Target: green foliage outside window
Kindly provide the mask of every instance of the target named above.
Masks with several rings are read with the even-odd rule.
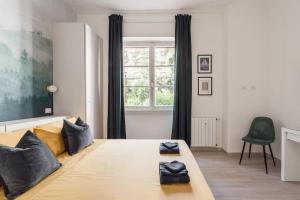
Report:
[[[169,87],[171,88],[156,88],[155,97],[155,102],[156,100],[155,105],[158,106],[173,105],[174,95],[173,91],[173,87]]]
[[[149,107],[152,99],[154,106],[173,106],[174,93],[173,89],[174,81],[174,63],[175,61],[174,48],[166,47],[154,47],[154,66],[150,67],[150,55],[151,47],[124,47],[124,86],[125,102],[125,106],[130,107],[130,106],[139,107]],[[154,88],[153,92],[150,91],[153,86]],[[151,86],[151,81],[153,83]],[[153,97],[150,95],[153,94]]]
[[[149,92],[149,88],[143,87],[125,87],[125,105],[128,106],[149,106],[150,95]]]

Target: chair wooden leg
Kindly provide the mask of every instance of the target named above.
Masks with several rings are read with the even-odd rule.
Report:
[[[239,165],[241,165],[241,163],[243,156],[246,142],[244,142],[242,152],[240,158]]]
[[[263,149],[264,159],[265,164],[266,174],[268,174],[267,162],[266,157],[265,145],[263,145]]]
[[[271,145],[269,143],[269,148],[272,158],[274,165],[275,166],[276,166],[275,161],[272,150]]]
[[[250,160],[251,152],[252,144],[250,144],[249,149],[249,158]]]

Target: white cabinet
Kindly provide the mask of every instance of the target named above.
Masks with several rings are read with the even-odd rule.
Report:
[[[81,23],[58,23],[54,25],[53,46],[54,67],[53,72],[53,79],[54,85],[58,87],[58,91],[54,95],[54,115],[68,115],[80,117],[90,125],[96,139],[102,136],[101,130],[101,122],[100,115],[101,111],[100,96],[100,83],[99,79],[100,75],[100,49],[100,39],[97,35],[88,25]]]
[[[282,128],[282,133],[281,158],[281,177],[282,181],[300,181],[300,159],[299,155],[300,151],[300,131],[293,130],[285,128]]]

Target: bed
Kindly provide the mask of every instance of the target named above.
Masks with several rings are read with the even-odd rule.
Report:
[[[73,156],[69,156],[65,153],[57,157],[63,166],[30,190],[18,197],[17,200],[92,200],[100,199],[107,200],[206,200],[213,200],[214,198],[212,193],[191,152],[185,142],[178,140],[181,151],[180,155],[159,155],[159,144],[163,141],[159,140],[95,140],[94,144]],[[168,185],[160,185],[159,178],[159,161],[172,161],[174,160],[182,161],[186,164],[191,180],[190,184]],[[0,191],[0,199],[5,199],[2,188]]]

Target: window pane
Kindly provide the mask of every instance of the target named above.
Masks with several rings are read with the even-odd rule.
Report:
[[[149,68],[147,67],[124,67],[124,86],[149,86]]]
[[[125,48],[124,49],[124,55],[123,59],[124,63],[124,66],[149,66],[149,48],[139,47],[127,47]]]
[[[173,104],[174,98],[174,94],[173,87],[156,87],[155,90],[155,106],[172,106]]]
[[[125,106],[149,106],[150,104],[150,91],[149,87],[125,87]]]
[[[172,47],[158,47],[156,48],[155,49],[155,65],[174,65],[175,61],[175,49]]]
[[[174,74],[173,67],[155,67],[155,85],[158,86],[173,86],[174,82]]]

